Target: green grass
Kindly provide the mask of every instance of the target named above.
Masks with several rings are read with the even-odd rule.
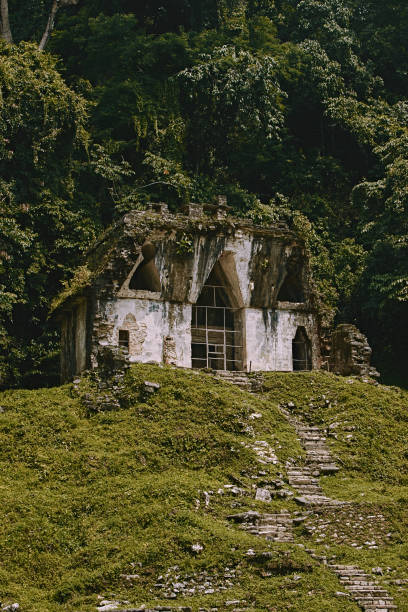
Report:
[[[255,610],[333,611],[359,610],[352,602],[333,596],[341,588],[336,578],[296,544],[273,544],[244,533],[225,519],[229,514],[249,509],[297,511],[294,501],[280,500],[267,505],[254,500],[253,476],[263,469],[273,479],[285,471],[285,462],[292,457],[301,462],[304,455],[294,431],[278,411],[278,403],[293,402],[295,411],[321,426],[349,422],[338,426],[330,444],[344,467],[338,475],[323,479],[326,492],[365,508],[380,507],[393,533],[390,543],[377,550],[358,550],[347,545],[330,545],[330,553],[368,569],[379,565],[393,568],[381,579],[408,578],[407,515],[408,488],[407,429],[408,394],[397,389],[374,386],[321,373],[291,374],[267,373],[264,395],[255,396],[201,373],[148,365],[133,366],[127,381],[129,408],[88,416],[69,386],[52,389],[10,391],[0,394],[0,495],[0,602],[19,601],[22,612],[95,611],[99,596],[128,600],[133,605],[187,605],[194,608],[224,607],[226,600],[244,600]],[[228,566],[237,573],[227,591],[178,598],[174,603],[160,597],[160,589],[155,587],[159,576],[175,565],[181,580],[206,570],[215,582]],[[250,446],[256,440],[266,440],[276,452],[281,464],[259,465]],[[328,554],[326,544],[317,543],[299,526],[296,542]],[[160,390],[145,401],[140,390],[144,379],[160,383]],[[235,484],[246,491],[246,495],[219,494],[225,484]],[[408,604],[405,592],[387,584],[403,610]],[[249,548],[273,553],[267,561],[246,555]],[[139,574],[130,585],[120,574]],[[203,551],[193,552],[192,545],[201,543]],[[344,439],[352,432],[354,440]],[[249,417],[260,412],[261,418]]]

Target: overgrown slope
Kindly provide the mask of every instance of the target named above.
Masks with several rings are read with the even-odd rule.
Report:
[[[367,569],[383,565],[387,587],[402,608],[408,604],[403,586],[392,584],[395,579],[408,578],[406,534],[408,529],[405,509],[408,500],[406,442],[408,395],[400,390],[374,386],[321,373],[266,375],[264,395],[255,396],[201,373],[139,364],[129,373],[128,390],[130,408],[88,416],[69,387],[32,391],[8,391],[0,395],[0,463],[1,467],[0,552],[0,602],[19,602],[22,612],[84,611],[96,609],[99,597],[152,605],[169,604],[167,584],[185,583],[194,594],[181,593],[171,604],[223,609],[227,601],[240,601],[235,607],[259,610],[359,610],[349,599],[334,597],[340,588],[337,579],[297,544],[334,554],[342,562],[355,562]],[[349,542],[319,541],[303,527],[298,527],[294,544],[275,544],[245,533],[226,519],[229,514],[251,509],[273,512],[285,508],[292,512],[299,510],[294,501],[278,499],[268,504],[255,500],[254,483],[263,478],[286,478],[285,464],[293,459],[302,461],[303,453],[295,433],[278,409],[278,403],[290,404],[290,408],[320,425],[332,425],[337,437],[329,439],[345,468],[336,476],[324,478],[328,494],[355,502],[357,511],[370,516],[374,507],[384,513],[391,536],[377,549],[355,548]],[[253,447],[258,439],[267,442],[277,454],[278,463],[259,464]],[[161,390],[146,399],[143,393],[143,380],[158,382]],[[246,554],[250,550],[272,553],[267,557]]]

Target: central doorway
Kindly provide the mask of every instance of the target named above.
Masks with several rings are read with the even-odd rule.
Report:
[[[224,273],[218,261],[207,280],[196,303],[192,308],[192,322],[191,326],[192,340],[192,368],[209,368],[217,370],[241,371],[243,366],[243,340],[241,316],[241,309],[232,307],[231,291]]]

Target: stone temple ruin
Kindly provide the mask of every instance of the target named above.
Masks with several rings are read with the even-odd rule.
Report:
[[[254,225],[250,220],[229,216],[224,198],[216,205],[188,204],[183,213],[171,214],[165,204],[154,204],[146,211],[131,211],[105,233],[88,254],[89,283],[65,298],[57,310],[62,329],[61,377],[64,382],[98,364],[98,351],[107,346],[123,347],[128,353],[130,361],[165,363],[188,368],[206,368],[235,371],[277,370],[286,371],[315,369],[321,366],[319,334],[307,259],[303,241],[283,224],[267,228]]]
[[[182,213],[172,214],[164,203],[151,204],[147,211],[131,211],[108,230],[89,251],[86,264],[86,282],[76,283],[76,289],[66,293],[54,312],[61,323],[61,380],[66,382],[85,370],[99,368],[109,350],[121,360],[125,356],[128,361],[163,363],[186,368],[207,368],[223,372],[280,371],[309,370],[323,367],[343,375],[379,376],[370,365],[371,350],[365,337],[352,325],[340,325],[325,342],[320,336],[316,300],[312,290],[308,261],[303,241],[283,224],[267,227],[255,225],[251,220],[229,216],[225,198],[219,198],[218,205],[188,204]]]

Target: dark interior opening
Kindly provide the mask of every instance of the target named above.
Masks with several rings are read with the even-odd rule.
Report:
[[[282,285],[278,295],[278,301],[282,301],[298,303],[304,302],[304,293],[302,285],[301,279],[291,275],[287,275]]]
[[[298,327],[294,338],[292,342],[293,371],[296,371],[312,370],[312,356],[311,343],[307,335],[304,327]]]
[[[119,346],[129,351],[129,331],[127,330],[119,330]]]
[[[303,272],[303,259],[304,257],[302,253],[299,249],[293,249],[292,253],[286,262],[285,266],[286,270],[285,269],[286,274],[277,296],[278,301],[282,301],[300,303],[304,302],[305,298]]]
[[[141,290],[155,292],[161,292],[161,286],[160,277],[154,259],[156,252],[155,246],[151,243],[148,242],[143,245],[142,250],[143,259],[139,266],[136,269],[129,283],[129,289],[134,290]]]

